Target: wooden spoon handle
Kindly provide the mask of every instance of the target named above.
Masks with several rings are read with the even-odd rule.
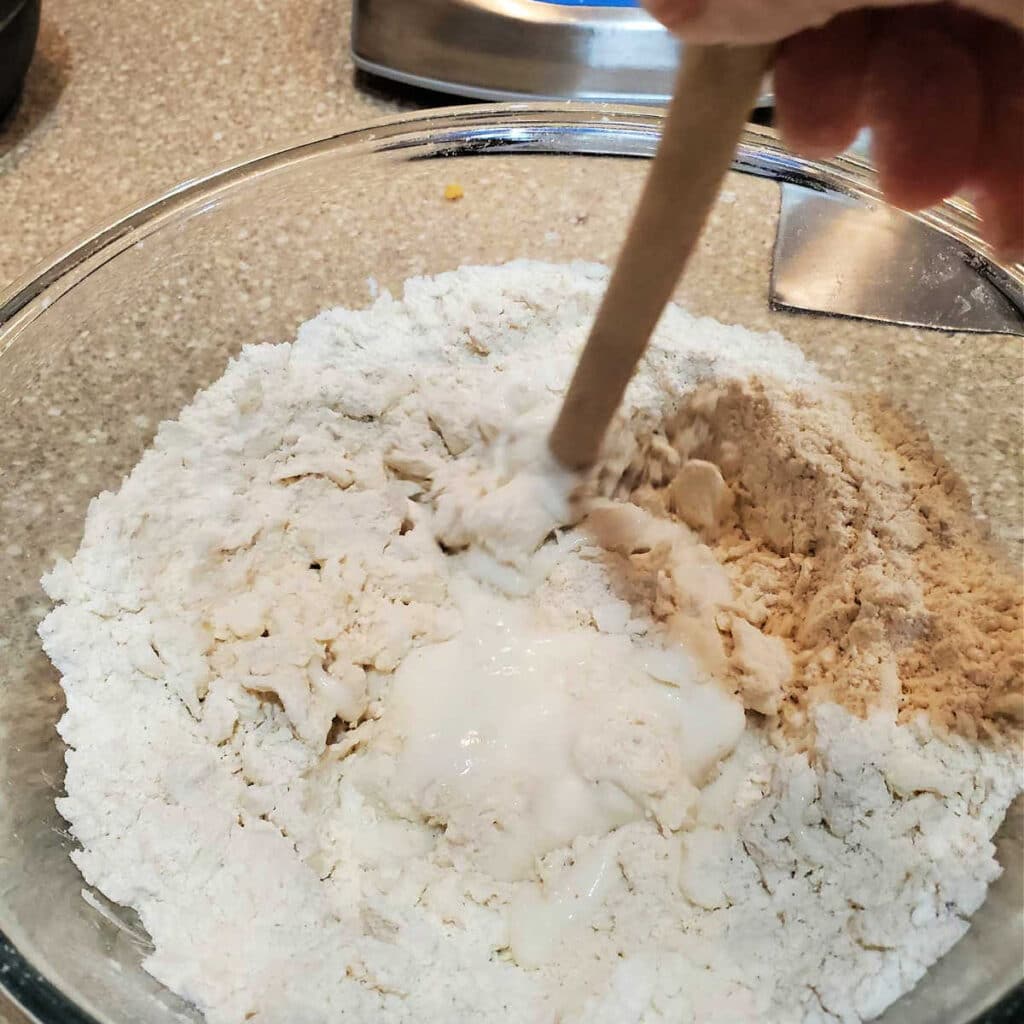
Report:
[[[585,469],[596,461],[605,433],[651,335],[695,247],[722,180],[731,165],[738,140],[769,65],[773,48],[769,46],[732,47],[714,46],[686,48],[660,143],[626,240],[549,442],[554,455],[566,468]]]

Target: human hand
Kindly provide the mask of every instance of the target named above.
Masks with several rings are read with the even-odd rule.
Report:
[[[1024,257],[1024,4],[1019,0],[973,0],[962,5],[897,0],[643,0],[651,12],[685,40],[698,43],[728,42],[747,43],[781,39],[774,70],[777,123],[788,146],[810,157],[829,157],[846,148],[865,125],[872,130],[872,154],[883,190],[894,205],[918,210],[958,191],[974,199],[989,240],[1004,260]]]

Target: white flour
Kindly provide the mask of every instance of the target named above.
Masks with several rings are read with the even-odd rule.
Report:
[[[326,1021],[464,1023],[857,1021],[877,1015],[960,937],[998,870],[990,840],[1020,784],[1016,760],[963,740],[933,738],[926,723],[895,726],[891,708],[859,720],[831,703],[817,706],[813,749],[801,755],[772,744],[761,721],[713,679],[701,646],[731,602],[729,579],[694,533],[675,523],[667,544],[693,586],[681,615],[693,645],[672,645],[662,625],[616,595],[592,536],[573,528],[566,487],[531,446],[553,416],[607,277],[602,268],[519,263],[410,281],[400,301],[385,295],[366,311],[330,310],[302,327],[294,344],[250,347],[156,439],[120,491],[94,500],[79,553],[43,581],[57,605],[40,630],[67,692],[68,796],[58,803],[82,848],[74,857],[88,883],[139,913],[156,947],[144,966],[218,1024],[319,1024]],[[785,340],[690,317],[670,308],[626,400],[632,425],[660,422],[701,379],[767,375],[810,390],[826,386]],[[747,622],[732,628],[749,676],[787,675],[787,659]],[[691,476],[708,476],[711,498],[690,504],[687,522],[714,517],[714,469],[691,463]],[[774,714],[770,686],[746,704]]]

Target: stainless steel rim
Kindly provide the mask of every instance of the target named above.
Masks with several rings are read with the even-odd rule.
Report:
[[[288,148],[272,151],[187,181],[144,204],[127,211],[108,226],[92,231],[28,272],[0,294],[0,357],[27,324],[96,270],[200,200],[207,202],[251,176],[268,174],[332,150],[346,150],[354,156],[409,152],[410,159],[521,153],[573,154],[649,158],[655,153],[664,114],[657,110],[617,105],[572,103],[513,103],[442,108],[385,119],[365,128],[313,138]],[[733,166],[740,173],[851,196],[872,204],[884,202],[871,166],[851,154],[816,163],[787,153],[773,130],[750,124],[743,135]],[[37,1024],[100,1024],[96,1018],[67,999],[0,930],[0,989]],[[964,244],[989,264],[994,281],[1024,288],[1024,264],[999,265],[980,236],[978,218],[968,202],[954,198],[914,217]],[[1007,1024],[1024,1010],[1024,981],[975,1019],[974,1024]]]

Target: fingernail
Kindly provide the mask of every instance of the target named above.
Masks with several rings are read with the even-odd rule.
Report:
[[[1024,224],[1012,214],[1008,215],[991,197],[987,191],[982,188],[965,188],[962,193],[967,194],[981,220],[982,233],[992,248],[998,260],[1003,263],[1015,263],[1024,262]]]
[[[982,222],[982,231],[991,246],[998,260],[1003,263],[1014,263],[1024,261],[1024,241],[1019,232],[1014,230],[1013,226],[1002,222],[997,218],[984,218]]]
[[[700,15],[705,9],[707,0],[644,0],[644,4],[650,13],[671,31],[678,31],[683,29]]]
[[[1005,264],[1012,263],[1024,263],[1024,240],[1018,240],[1011,242],[994,245],[997,258],[1000,262]]]

